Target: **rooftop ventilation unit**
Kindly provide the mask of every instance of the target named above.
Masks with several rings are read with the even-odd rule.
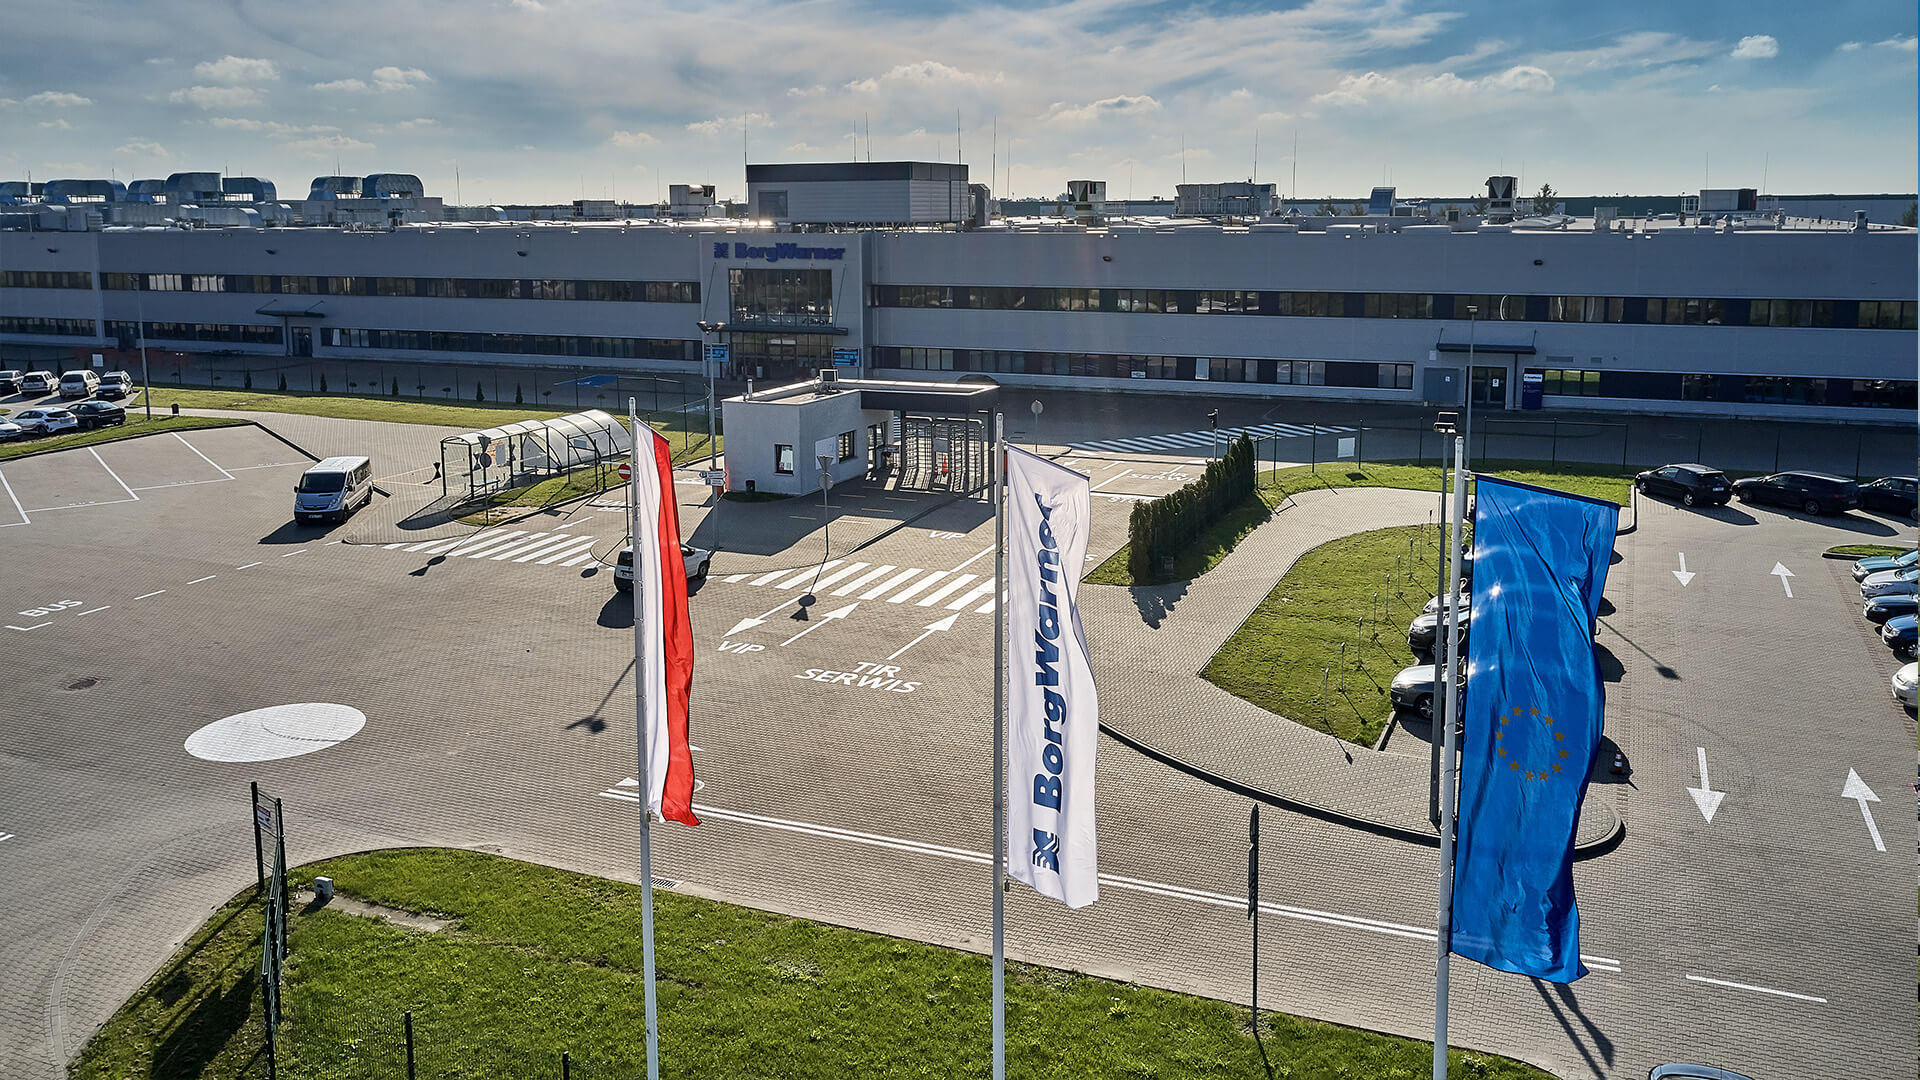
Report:
[[[817,391],[821,393],[831,393],[837,391],[837,370],[832,368],[818,369]]]
[[[1491,176],[1486,181],[1488,196],[1488,220],[1495,223],[1511,221],[1514,213],[1514,201],[1516,178],[1512,176]]]

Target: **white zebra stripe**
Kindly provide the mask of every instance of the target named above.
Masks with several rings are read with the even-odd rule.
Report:
[[[961,574],[947,581],[939,588],[917,601],[916,606],[926,607],[934,605],[975,579],[976,575],[970,574]]]

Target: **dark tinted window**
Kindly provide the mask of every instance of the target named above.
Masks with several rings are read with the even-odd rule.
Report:
[[[304,493],[333,493],[341,491],[344,487],[345,475],[341,473],[318,473],[310,472],[303,475],[300,484],[300,491]]]

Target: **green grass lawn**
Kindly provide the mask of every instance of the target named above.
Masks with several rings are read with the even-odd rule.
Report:
[[[215,417],[157,416],[150,422],[130,407],[125,424],[38,438],[26,439],[0,444],[0,461],[40,452],[95,445],[167,431],[182,431],[242,425],[244,420]]]
[[[1880,556],[1896,556],[1908,549],[1902,547],[1874,544],[1847,544],[1827,549],[1826,554],[1830,555],[1862,558]]]
[[[293,916],[278,1069],[287,1080],[405,1077],[401,1013],[412,1010],[420,1077],[557,1077],[563,1049],[581,1080],[644,1075],[639,888],[466,851],[409,850],[346,857],[296,870],[299,879],[327,873],[344,894],[455,920],[440,933],[415,932],[327,908]],[[662,1071],[666,1076],[707,1078],[986,1077],[988,1070],[988,960],[981,956],[663,892],[656,895]],[[1008,1075],[1019,1078],[1259,1077],[1265,1074],[1244,1007],[1014,963],[1008,975]],[[224,907],[91,1041],[69,1074],[79,1080],[263,1077],[257,974],[262,926],[257,903],[245,896]],[[1290,1078],[1417,1078],[1430,1074],[1428,1044],[1266,1013],[1262,1027],[1274,1075]],[[1511,1060],[1454,1051],[1457,1076],[1535,1079],[1547,1075]]]
[[[608,465],[600,469],[586,467],[523,487],[497,492],[487,498],[485,505],[487,510],[521,507],[543,507],[600,493],[622,483],[614,466]],[[486,524],[491,518],[483,511],[466,514],[461,520],[473,524]]]
[[[1208,571],[1226,557],[1242,539],[1270,517],[1273,508],[1284,497],[1275,490],[1260,487],[1254,495],[1202,532],[1196,542],[1176,556],[1168,573],[1141,582],[1134,579],[1129,566],[1130,544],[1124,545],[1083,579],[1087,583],[1109,585],[1154,585],[1193,579]]]
[[[1434,593],[1437,576],[1435,558],[1440,548],[1433,526],[1405,526],[1360,533],[1332,540],[1304,554],[1208,663],[1201,675],[1225,690],[1281,716],[1354,743],[1372,745],[1393,712],[1387,689],[1394,675],[1416,661],[1406,643],[1406,628]],[[1346,644],[1343,689],[1341,644]],[[1322,672],[1329,671],[1323,697]]]

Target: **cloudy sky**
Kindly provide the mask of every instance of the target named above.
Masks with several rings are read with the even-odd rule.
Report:
[[[1915,191],[1916,5],[1873,0],[1655,3],[1651,0],[1544,0],[1502,5],[1425,0],[1184,0],[977,0],[961,6],[902,0],[325,0],[168,0],[164,4],[79,0],[7,22],[0,39],[0,179],[115,176],[122,180],[193,170],[264,176],[297,198],[316,174],[414,172],[439,196],[464,202],[557,202],[584,197],[653,201],[670,182],[715,183],[723,196],[743,194],[742,152],[756,162],[840,160],[859,154],[886,159],[963,160],[999,193],[1052,197],[1072,178],[1106,179],[1110,196],[1170,194],[1176,182],[1245,179],[1256,174],[1304,197],[1355,196],[1388,181],[1408,195],[1472,195],[1490,173],[1518,173],[1526,192],[1547,181],[1564,194],[1677,193],[1705,186],[1757,186],[1774,193]]]

